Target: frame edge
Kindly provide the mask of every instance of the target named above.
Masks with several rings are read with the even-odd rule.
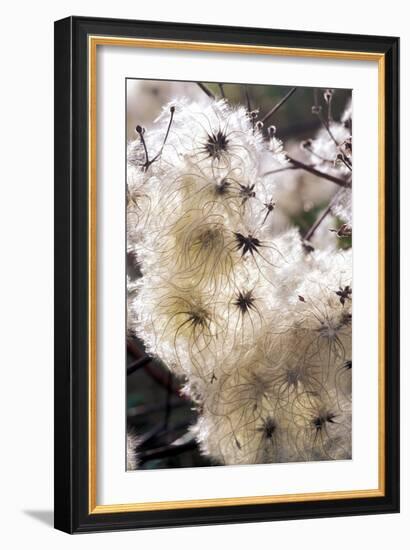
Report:
[[[71,367],[71,325],[73,321],[71,313],[71,181],[72,174],[71,143],[71,130],[72,108],[71,97],[72,75],[72,21],[70,17],[54,22],[54,284],[55,292],[54,313],[55,317],[54,338],[54,528],[69,533],[73,533],[72,451],[72,428],[71,405],[72,384]]]

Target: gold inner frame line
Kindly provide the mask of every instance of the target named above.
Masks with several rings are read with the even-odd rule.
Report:
[[[384,227],[385,205],[385,56],[381,53],[344,51],[231,44],[99,36],[89,35],[88,40],[88,124],[89,132],[88,155],[88,188],[89,210],[88,242],[89,246],[88,263],[89,304],[88,327],[89,346],[88,361],[88,378],[89,384],[88,401],[88,508],[90,514],[112,513],[163,510],[258,504],[380,497],[385,495],[385,281],[385,238]],[[97,139],[96,116],[97,88],[97,46],[114,46],[161,49],[172,49],[227,53],[239,53],[294,57],[328,58],[342,60],[374,61],[378,63],[378,191],[379,235],[378,264],[379,286],[378,290],[379,304],[378,334],[379,338],[378,387],[378,488],[365,490],[333,491],[311,493],[186,500],[97,505],[97,455],[96,451],[97,429],[97,397],[96,393],[97,359],[96,325],[97,319],[96,285],[97,245],[96,223],[97,219]]]

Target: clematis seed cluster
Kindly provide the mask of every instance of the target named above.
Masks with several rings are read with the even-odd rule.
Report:
[[[230,105],[225,99],[205,104],[183,101],[167,104],[150,130],[139,126],[133,140],[128,143],[127,196],[128,251],[136,261],[140,277],[128,280],[128,327],[130,332],[142,340],[149,354],[161,360],[182,382],[197,411],[197,422],[191,429],[203,453],[217,464],[239,464],[346,459],[351,458],[351,393],[352,263],[350,251],[328,246],[307,251],[296,227],[275,231],[276,186],[274,178],[264,176],[268,157],[271,170],[287,168],[287,156],[278,137],[279,130],[264,129],[244,107]],[[331,130],[333,137],[321,132],[308,148],[313,160],[332,173],[348,174],[351,163],[348,125],[342,122]],[[347,191],[333,207],[351,224]],[[335,158],[343,153],[345,161]],[[331,155],[332,163],[324,161]]]

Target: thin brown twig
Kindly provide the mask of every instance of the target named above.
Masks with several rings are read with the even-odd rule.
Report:
[[[263,122],[267,122],[265,121],[276,112],[293,94],[297,89],[298,88],[294,87],[264,116],[261,120]]]
[[[300,169],[299,167],[295,166],[285,166],[285,167],[268,171],[269,172],[265,172],[262,176],[263,177],[276,174],[282,172],[292,170],[296,170]]]
[[[137,359],[127,366],[127,376],[128,376],[132,374],[152,361],[151,357],[147,355],[147,356]]]
[[[323,118],[321,114],[317,114],[317,115],[321,123],[326,130],[328,134],[336,146],[337,148],[339,145],[339,144],[333,134],[327,121]]]
[[[323,221],[328,215],[331,212],[332,208],[339,197],[341,192],[340,191],[334,195],[326,208],[306,233],[304,236],[304,241],[308,241],[311,239],[318,228]]]
[[[129,353],[131,353],[136,360],[140,360],[146,356],[145,352],[139,348],[135,341],[134,342],[131,338],[127,338],[127,349]]]
[[[249,93],[248,85],[246,83],[245,85],[245,94],[246,98],[247,106],[248,113],[251,113],[252,109]]]
[[[315,88],[314,93],[314,106],[315,110],[314,115],[315,113],[318,118],[318,119],[327,132],[330,137],[337,147],[339,145],[333,134],[330,129],[329,120],[327,121],[322,117],[321,112],[322,107],[320,106],[319,101],[318,94],[318,90],[319,89]]]
[[[313,167],[291,157],[287,156],[288,161],[296,167],[304,170],[316,176],[321,178],[326,179],[344,188],[351,188],[351,181],[342,179],[320,171]]]
[[[206,95],[212,99],[215,100],[215,96],[211,90],[204,84],[200,82],[197,82],[197,84]]]
[[[168,380],[167,373],[160,369],[159,366],[152,362],[152,358],[151,361],[144,365],[145,372],[154,380],[163,387],[168,388]],[[145,356],[144,352],[141,351],[134,341],[128,338],[127,343],[127,349],[132,355],[138,359]],[[184,394],[180,393],[178,387],[172,385],[172,393],[184,399],[185,398]]]

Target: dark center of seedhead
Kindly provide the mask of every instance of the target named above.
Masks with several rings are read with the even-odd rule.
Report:
[[[343,126],[347,129],[351,131],[352,129],[352,120],[353,119],[349,118],[343,122]]]
[[[236,242],[236,249],[242,251],[242,256],[249,252],[253,255],[254,252],[257,251],[258,247],[261,247],[262,245],[259,239],[249,234],[247,237],[240,233],[236,232],[234,233]]]
[[[263,420],[263,425],[257,430],[267,439],[272,439],[277,428],[277,424],[273,418],[269,416],[269,417]]]
[[[302,376],[301,371],[297,368],[288,368],[286,371],[285,375],[286,383],[289,388],[297,388],[298,385],[301,380]]]
[[[253,295],[251,290],[249,291],[239,291],[234,302],[234,305],[239,308],[242,314],[244,314],[255,308],[255,299]]]
[[[256,194],[254,190],[255,186],[255,184],[249,185],[245,185],[239,184],[240,189],[239,193],[242,198],[242,204],[244,204],[247,200],[251,198],[255,198]]]
[[[264,205],[268,212],[270,212],[274,210],[276,204],[273,200],[269,200],[271,201],[264,203]]]
[[[221,196],[227,194],[231,185],[230,181],[226,178],[223,178],[220,182],[216,184],[215,189],[216,194]]]
[[[223,132],[224,131],[219,130],[218,132],[211,133],[207,135],[207,140],[204,145],[204,148],[208,155],[213,158],[220,159],[223,153],[227,152],[229,141],[227,137]]]
[[[200,231],[194,244],[196,245],[200,245],[202,249],[208,249],[206,250],[212,249],[217,246],[223,243],[223,235],[221,229],[217,227],[209,227]]]
[[[344,307],[346,300],[350,299],[352,292],[352,291],[351,287],[347,285],[343,288],[339,286],[339,290],[335,292],[338,297],[339,295],[340,301],[340,302]]]
[[[208,327],[211,319],[210,313],[204,308],[200,306],[195,306],[190,309],[187,313],[188,317],[188,321],[191,326],[195,328],[199,328],[204,329]]]
[[[334,420],[336,416],[335,414],[329,411],[324,413],[320,414],[312,419],[312,424],[315,430],[318,432],[322,430],[326,423],[334,423]]]
[[[341,327],[349,326],[351,324],[352,318],[352,314],[347,312],[343,312],[343,313],[341,316],[340,323]]]

